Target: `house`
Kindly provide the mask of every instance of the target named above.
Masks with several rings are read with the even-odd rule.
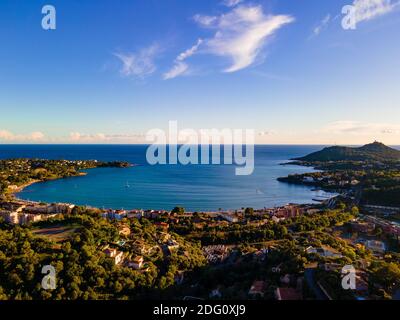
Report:
[[[37,214],[30,214],[24,213],[26,214],[21,214],[20,219],[20,223],[23,224],[27,224],[31,222],[37,222],[42,220],[43,215]]]
[[[171,253],[175,250],[179,248],[179,244],[175,240],[171,239],[169,240],[168,240],[167,244],[167,248],[170,253]]]
[[[144,217],[148,219],[156,219],[164,215],[169,215],[169,212],[161,210],[146,210],[144,213]]]
[[[256,297],[264,297],[264,292],[266,288],[266,285],[264,281],[254,281],[248,293],[249,296]]]
[[[302,300],[303,298],[301,292],[294,288],[290,288],[280,287],[275,290],[275,296],[277,300]]]
[[[130,260],[127,264],[127,266],[136,270],[142,269],[144,260],[142,256],[136,256],[134,259]]]
[[[142,210],[132,210],[128,212],[127,215],[128,218],[133,218],[142,219],[140,218],[144,217],[144,211]]]
[[[15,211],[10,211],[4,210],[0,212],[0,216],[4,218],[4,220],[6,223],[15,224],[19,224],[19,213]]]
[[[76,205],[65,203],[54,203],[49,208],[51,212],[56,213],[66,214],[70,214],[75,206]]]
[[[101,213],[102,217],[107,218],[111,220],[121,220],[125,217],[127,216],[127,212],[124,210],[108,210],[108,211]]]
[[[231,223],[237,223],[239,221],[239,217],[236,214],[227,212],[222,212],[224,213],[220,213],[219,216],[223,219]]]
[[[210,263],[218,263],[223,261],[227,258],[229,251],[228,253],[228,248],[224,245],[212,245],[208,246],[202,247],[205,255],[207,259]]]
[[[106,256],[113,259],[115,265],[116,265],[120,264],[123,260],[123,252],[121,252],[115,249],[109,248],[107,248],[102,251],[106,254]]]
[[[306,252],[309,254],[317,254],[324,257],[329,258],[341,258],[342,256],[338,251],[330,247],[326,246],[322,246],[319,248],[315,248],[311,246],[310,246],[306,248]]]

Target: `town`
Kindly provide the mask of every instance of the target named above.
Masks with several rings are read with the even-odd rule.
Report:
[[[0,277],[0,299],[187,299],[337,300],[364,300],[399,299],[400,290],[400,227],[396,219],[400,211],[396,208],[362,203],[359,196],[349,188],[340,194],[314,204],[291,204],[270,208],[240,208],[233,210],[191,212],[177,206],[171,210],[109,209],[63,203],[42,203],[17,199],[12,193],[30,183],[52,178],[80,175],[82,169],[107,165],[125,167],[124,163],[73,162],[17,159],[0,161],[2,192],[0,203],[0,263],[3,267]],[[40,287],[42,265],[52,265],[57,273],[57,288],[51,292]],[[349,266],[356,270],[356,287],[350,290],[342,287],[343,269]]]

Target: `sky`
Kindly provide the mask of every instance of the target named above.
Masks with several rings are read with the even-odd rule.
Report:
[[[253,129],[256,133],[256,142],[266,144],[364,144],[376,140],[393,145],[400,145],[400,40],[400,0],[253,0],[84,0],[0,0],[0,143],[145,143],[146,132],[156,128],[166,130],[170,121],[177,121],[179,129]],[[56,11],[56,28],[48,31],[42,28],[43,5],[52,5]],[[349,29],[349,21],[353,23],[355,29]],[[342,14],[343,6],[349,9]]]

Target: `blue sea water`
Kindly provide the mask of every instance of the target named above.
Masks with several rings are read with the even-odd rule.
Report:
[[[145,158],[147,146],[141,145],[0,145],[0,158],[32,158],[77,160],[82,159],[96,159],[102,161],[126,161],[139,165],[128,168],[99,168],[87,170],[88,175],[34,184],[19,193],[18,197],[29,200],[49,202],[65,202],[98,207],[132,209],[136,208],[149,209],[170,209],[176,206],[182,206],[191,211],[227,209],[238,209],[244,207],[262,208],[291,203],[311,203],[313,198],[327,195],[320,191],[312,191],[311,187],[291,185],[279,182],[275,179],[289,174],[311,172],[312,168],[280,164],[292,158],[302,156],[320,149],[324,146],[259,145],[255,147],[255,168],[253,174],[248,176],[235,176],[235,165],[149,165]]]

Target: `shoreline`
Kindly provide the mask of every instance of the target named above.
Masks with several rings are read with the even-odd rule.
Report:
[[[53,178],[44,180],[40,180],[36,179],[19,186],[11,191],[10,189],[10,194],[13,200],[30,203],[39,201],[23,199],[17,196],[17,194],[22,192],[26,188],[36,183],[72,178],[78,177],[85,176],[89,174],[88,172],[78,172],[76,175],[70,176]],[[276,205],[268,208],[276,208],[287,205],[321,205],[323,202],[336,197],[338,194],[334,192],[322,189],[316,190],[309,190],[312,191],[322,191],[328,194],[331,194],[332,196],[324,200],[319,200],[311,199],[310,202],[298,203],[288,202],[284,204],[280,205]],[[219,212],[215,210],[196,210],[192,212]],[[153,209],[145,209],[148,210],[160,210],[167,211],[170,210],[165,208],[161,209]],[[260,210],[265,209],[265,207],[255,208],[257,207],[251,207],[255,210]],[[296,165],[306,167],[312,167],[310,166],[304,165],[297,163],[293,165]],[[231,211],[240,210],[237,208],[235,209],[227,209],[224,211]],[[283,183],[292,184],[292,183],[281,181],[277,178],[276,180]],[[82,206],[74,202],[70,203],[76,206]],[[311,187],[310,185],[298,184],[301,185]],[[117,210],[119,209],[110,208],[110,210]],[[130,164],[130,166],[137,166],[134,164]],[[51,202],[43,202],[49,204]],[[100,208],[94,206],[92,208]],[[284,165],[282,162],[280,165]],[[293,164],[291,163],[285,163],[288,164]],[[315,168],[313,168],[316,172]]]
[[[76,175],[67,177],[62,177],[44,180],[35,179],[28,182],[19,186],[16,188],[9,190],[11,197],[14,199],[22,201],[27,201],[29,200],[20,199],[22,198],[17,197],[17,194],[21,192],[26,188],[36,183],[46,182],[51,181],[62,179],[65,179],[75,177],[85,176],[89,173],[84,172],[80,172]],[[33,202],[31,201],[29,201],[29,202]]]

